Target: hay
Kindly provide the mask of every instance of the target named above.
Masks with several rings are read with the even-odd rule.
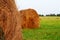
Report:
[[[20,17],[22,18],[21,22],[22,28],[39,28],[39,16],[35,10],[33,9],[27,9],[25,10],[21,10],[20,13]]]
[[[0,26],[0,40],[4,40],[4,33],[2,28]]]
[[[15,4],[13,3],[15,3],[14,0],[0,0],[0,26],[3,30],[5,38],[5,40],[22,40],[21,34],[21,30],[20,19],[18,18],[20,18]]]

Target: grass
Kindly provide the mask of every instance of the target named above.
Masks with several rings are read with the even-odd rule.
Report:
[[[23,39],[26,40],[60,40],[60,17],[40,17],[40,27],[37,29],[23,29],[22,34],[23,32]]]

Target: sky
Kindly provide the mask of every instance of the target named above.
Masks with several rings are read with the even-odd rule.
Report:
[[[15,0],[18,10],[27,9],[29,8],[34,9],[36,10],[38,14],[44,14],[42,15],[51,14],[59,14],[60,12],[60,0]]]

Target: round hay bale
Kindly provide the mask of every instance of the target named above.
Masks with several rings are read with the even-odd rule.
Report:
[[[22,28],[38,28],[39,26],[39,16],[37,12],[33,9],[28,9],[24,10],[20,10],[20,16],[22,19],[21,20],[21,24]]]
[[[22,40],[21,28],[20,21],[20,17],[15,4],[14,0],[0,0],[0,26],[4,34],[5,39],[3,40]],[[2,36],[1,34],[0,36]],[[1,33],[1,32],[0,31],[0,33]]]
[[[0,26],[0,40],[4,40],[4,33],[2,28]]]

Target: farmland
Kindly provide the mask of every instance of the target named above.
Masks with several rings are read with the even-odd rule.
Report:
[[[35,29],[22,29],[23,37],[24,40],[60,40],[60,17],[40,17],[40,23],[39,21],[40,25],[39,28]]]

